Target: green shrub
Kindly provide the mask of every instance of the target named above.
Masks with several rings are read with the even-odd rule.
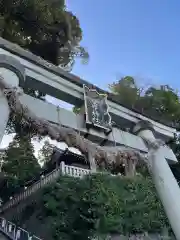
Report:
[[[105,235],[109,233],[119,233],[124,234],[142,232],[160,232],[168,224],[161,205],[156,195],[151,179],[148,177],[137,176],[135,179],[117,177],[113,177],[109,175],[99,174],[87,177],[83,179],[71,178],[72,177],[61,176],[57,182],[45,189],[43,197],[43,211],[44,217],[48,218],[52,227],[52,231],[54,234],[54,239],[63,239],[84,240],[93,235]]]

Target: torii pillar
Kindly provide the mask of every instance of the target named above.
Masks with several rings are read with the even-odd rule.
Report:
[[[0,54],[0,75],[2,76],[9,86],[14,87],[16,87],[23,86],[25,82],[25,70],[23,66],[19,61],[14,58],[13,57],[2,54]],[[0,90],[0,143],[1,143],[3,138],[8,121],[10,112],[7,100],[3,93],[4,92]]]
[[[159,196],[162,203],[164,207],[166,214],[168,218],[177,240],[180,240],[180,188],[164,156],[163,151],[163,147],[161,146],[157,149],[153,149],[152,147],[148,146],[149,153],[148,154],[148,158],[150,171],[152,175],[152,178]],[[133,132],[144,139],[150,140],[151,141],[155,143],[156,139],[154,135],[154,130],[153,126],[150,122],[144,121],[139,121],[141,122],[137,123],[133,130]]]

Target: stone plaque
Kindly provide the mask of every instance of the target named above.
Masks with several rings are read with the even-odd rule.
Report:
[[[100,94],[95,90],[97,89],[90,89],[86,86],[84,84],[84,95],[85,107],[86,123],[105,130],[110,130],[112,127],[111,117],[108,110],[107,97],[108,96],[104,94]]]

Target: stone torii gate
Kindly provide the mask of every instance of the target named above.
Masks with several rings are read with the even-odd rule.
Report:
[[[102,144],[109,149],[116,143],[117,149],[123,146],[132,150],[135,150],[145,155],[148,154],[148,164],[158,193],[161,200],[170,223],[177,239],[180,240],[180,190],[176,180],[171,171],[169,165],[177,162],[176,158],[171,149],[157,142],[157,138],[164,141],[173,137],[176,130],[139,113],[133,111],[124,107],[115,99],[113,95],[108,95],[107,102],[107,106],[105,101],[106,122],[104,126],[99,128],[98,123],[92,124],[93,118],[88,118],[84,119],[84,114],[77,115],[72,112],[49,103],[41,101],[23,93],[19,97],[21,104],[27,107],[32,112],[39,117],[45,119],[49,122],[59,124],[63,126],[71,128],[78,132],[82,136],[97,144]],[[94,108],[88,113],[88,101],[86,101],[86,95],[83,86],[92,87],[90,84],[46,62],[34,55],[13,44],[0,38],[0,73],[8,88],[31,87],[38,90],[72,104],[82,106],[85,99],[85,109],[86,117],[93,112]],[[4,89],[0,83],[0,140],[1,142],[9,118],[10,110],[6,94],[8,89]],[[122,130],[116,125],[110,128],[108,124],[112,121],[122,126],[133,129],[132,133]],[[95,171],[96,166],[95,161],[91,161],[91,169]],[[103,92],[101,89],[95,88],[99,92]],[[93,157],[89,150],[89,158]]]

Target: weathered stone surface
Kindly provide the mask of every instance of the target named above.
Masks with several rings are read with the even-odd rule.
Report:
[[[1,233],[0,234],[0,240],[9,240],[9,238],[8,238],[4,235]]]

